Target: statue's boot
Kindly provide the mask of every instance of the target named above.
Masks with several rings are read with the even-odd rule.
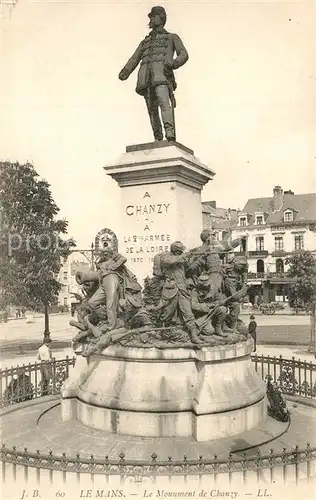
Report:
[[[224,323],[223,329],[224,327],[224,332],[227,333],[234,333],[233,329],[229,327],[225,324]]]
[[[239,332],[237,328],[237,319],[235,322],[234,320],[231,324],[231,329],[233,334],[239,335]]]
[[[190,332],[190,338],[192,342],[192,343],[197,344],[202,344],[203,342],[199,337],[197,334],[196,330],[192,329]]]
[[[222,330],[222,326],[220,325],[218,325],[214,327],[215,332],[214,330],[214,335],[221,337],[224,337],[225,338],[229,336]]]

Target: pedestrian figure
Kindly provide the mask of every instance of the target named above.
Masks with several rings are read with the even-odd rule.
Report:
[[[40,361],[41,363],[40,369],[41,373],[41,388],[42,396],[48,395],[48,389],[49,383],[52,377],[52,368],[51,364],[52,356],[51,346],[50,348],[51,340],[46,338],[43,343],[39,348],[37,354],[36,361]]]
[[[255,320],[255,316],[254,315],[250,315],[250,321],[248,327],[248,331],[254,341],[254,347],[253,352],[256,352],[256,342],[257,336],[256,332],[257,328],[257,324]]]

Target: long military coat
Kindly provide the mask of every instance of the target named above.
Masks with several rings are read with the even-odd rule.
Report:
[[[123,69],[129,76],[140,63],[136,88],[136,92],[141,95],[145,95],[148,85],[155,86],[162,84],[167,84],[172,86],[175,91],[176,85],[173,70],[182,66],[188,59],[188,54],[179,36],[168,32],[163,28],[157,30],[153,30],[139,45],[136,50]],[[165,61],[173,61],[173,65],[171,69],[166,69],[164,65]],[[173,59],[175,52],[178,56]]]

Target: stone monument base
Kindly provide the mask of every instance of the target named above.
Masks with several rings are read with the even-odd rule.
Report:
[[[78,357],[73,372],[62,388],[62,421],[78,419],[86,426],[118,434],[159,437],[192,436],[198,441],[217,439],[238,434],[256,427],[264,421],[267,414],[266,409],[265,386],[252,365],[251,356],[254,341],[248,340],[237,344],[203,348],[199,350],[186,348],[178,349],[135,348],[110,345],[100,354],[94,354],[88,358]]]

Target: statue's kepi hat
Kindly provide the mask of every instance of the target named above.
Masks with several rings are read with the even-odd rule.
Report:
[[[161,16],[165,21],[166,19],[166,13],[165,9],[161,6],[153,6],[149,14],[148,15],[149,19],[150,18],[156,15],[157,15]]]

